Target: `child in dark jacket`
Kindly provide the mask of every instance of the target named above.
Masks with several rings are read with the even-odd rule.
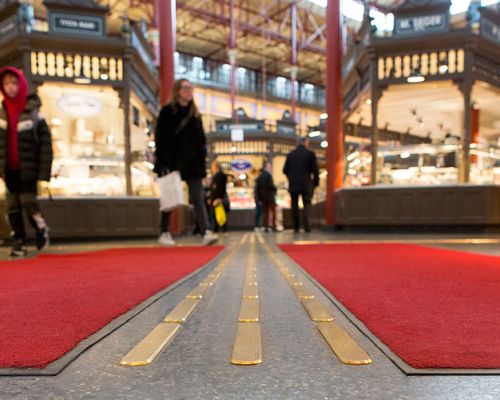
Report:
[[[11,66],[0,70],[0,90],[3,96],[3,101],[0,107],[0,174],[5,181],[7,189],[7,216],[12,228],[14,241],[11,253],[12,257],[21,257],[27,254],[23,215],[23,208],[27,214],[29,220],[36,232],[36,246],[40,251],[49,245],[48,227],[40,209],[37,199],[37,181],[50,181],[52,160],[53,156],[50,131],[47,124],[39,112],[40,102],[38,96],[34,95],[28,96],[28,87],[26,79],[21,71]]]

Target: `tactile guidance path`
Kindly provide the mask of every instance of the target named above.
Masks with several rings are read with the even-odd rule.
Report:
[[[148,334],[126,355],[121,359],[120,364],[126,366],[144,366],[152,363],[161,351],[165,349],[195,310],[197,306],[204,297],[207,290],[215,284],[224,270],[228,262],[239,249],[247,241],[248,233],[242,239],[238,245],[232,251],[225,255],[214,270],[175,307],[167,314],[162,322],[158,325]]]
[[[260,305],[255,257],[255,237],[252,233],[250,240],[250,247],[247,262],[246,274],[238,319],[238,326],[231,357],[231,363],[235,365],[256,365],[262,363],[262,351],[260,317]]]
[[[372,360],[366,352],[361,347],[335,320],[329,311],[305,286],[302,280],[297,277],[265,242],[259,233],[258,239],[272,261],[289,284],[312,321],[316,322],[316,326],[330,347],[342,363],[352,365],[364,365],[371,364]]]

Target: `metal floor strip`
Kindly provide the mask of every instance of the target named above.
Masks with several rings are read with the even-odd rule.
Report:
[[[132,366],[144,366],[150,364],[161,351],[174,337],[181,325],[176,323],[160,323],[145,337],[126,355],[124,356],[120,362],[121,365]]]
[[[239,323],[230,362],[236,365],[257,365],[263,363],[261,336],[261,330],[260,323]]]
[[[333,322],[319,322],[316,326],[340,361],[345,364],[354,365],[364,365],[371,364],[372,360],[369,356],[345,330],[339,325]]]
[[[198,304],[200,300],[196,299],[185,298],[165,317],[164,322],[177,323],[183,323],[187,320],[194,310]]]

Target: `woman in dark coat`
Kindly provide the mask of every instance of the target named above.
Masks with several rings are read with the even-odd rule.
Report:
[[[197,222],[203,237],[203,244],[208,245],[212,244],[218,239],[209,229],[208,214],[205,205],[203,184],[202,180],[205,176],[206,139],[200,114],[193,99],[193,86],[187,79],[182,79],[175,81],[172,102],[162,108],[158,119],[155,137],[156,147],[156,158],[154,170],[160,177],[176,170],[180,172],[182,179],[188,184],[190,200],[194,207]],[[175,245],[169,230],[169,225],[171,212],[162,212],[161,219],[161,234],[158,242],[163,245]]]

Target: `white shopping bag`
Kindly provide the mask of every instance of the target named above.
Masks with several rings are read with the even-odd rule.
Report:
[[[184,205],[186,204],[184,196],[181,178],[179,171],[173,171],[167,175],[157,178],[157,182],[160,190],[160,210],[165,211],[169,211]]]

